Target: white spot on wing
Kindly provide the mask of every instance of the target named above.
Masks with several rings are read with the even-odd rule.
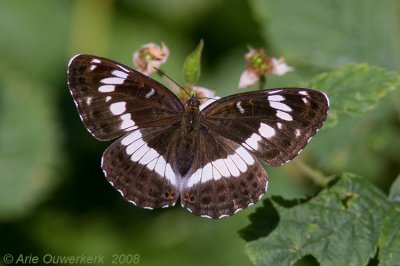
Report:
[[[154,96],[155,91],[152,87],[151,89],[145,96],[145,98],[150,98],[153,94]]]
[[[234,154],[229,155],[225,158],[221,158],[214,161],[208,163],[203,167],[196,170],[191,176],[187,177],[187,181],[186,186],[191,187],[198,183],[204,183],[211,180],[218,180],[222,178],[222,177],[227,178],[233,176],[237,177],[240,176],[240,172],[244,172],[248,169],[247,165],[251,165],[255,162],[253,158],[242,146],[236,149]]]
[[[239,147],[236,151],[236,153],[249,165],[251,165],[255,162],[253,158],[250,154],[250,153],[246,151],[243,147]]]
[[[270,102],[270,106],[275,109],[282,110],[282,111],[291,112],[292,110],[289,106],[283,103],[279,102]]]
[[[133,132],[128,135],[121,140],[121,144],[125,146],[129,145],[130,144],[134,141],[142,137],[142,133],[141,135],[140,130],[137,130]]]
[[[282,123],[278,122],[277,125],[278,129],[282,129]]]
[[[133,153],[131,157],[131,160],[135,162],[138,162],[150,149],[147,144],[146,144],[142,146]]]
[[[308,96],[308,93],[305,91],[299,91],[298,93],[302,95],[304,95]]]
[[[97,65],[91,65],[90,67],[90,71],[92,71],[96,69],[97,67]]]
[[[278,117],[284,120],[289,121],[293,121],[293,117],[289,114],[285,112],[278,110],[276,113],[277,117]]]
[[[100,82],[102,82],[104,84],[108,84],[112,85],[123,84],[125,80],[124,78],[112,77],[110,78],[106,78],[101,80]]]
[[[301,133],[300,129],[296,129],[295,132],[295,136],[298,137],[299,137]]]
[[[236,106],[240,113],[243,114],[245,113],[245,109],[241,106],[241,101],[238,101],[236,104]]]
[[[95,58],[91,60],[92,65],[93,64],[97,64],[101,63],[101,60]]]
[[[87,97],[86,99],[86,103],[87,105],[91,105],[92,99],[92,97]]]
[[[200,182],[205,182],[209,180],[203,180],[202,178],[202,174],[203,168],[199,168],[190,176],[186,185],[187,187],[191,187],[196,184]]]
[[[160,176],[164,176],[165,173],[166,163],[165,159],[161,156],[160,157],[157,161],[155,168],[154,167],[156,174],[157,172]]]
[[[131,116],[132,115],[128,113],[128,114],[121,115],[120,117],[122,121],[121,127],[119,128],[124,129],[129,129],[129,130],[133,129],[134,128],[131,128],[135,126],[135,122],[132,120]]]
[[[128,77],[128,73],[123,72],[118,70],[114,70],[113,72],[112,70],[112,75],[113,75],[120,78],[125,79]]]
[[[143,165],[147,165],[147,168],[150,170],[152,170],[150,165],[150,162],[154,161],[156,158],[160,156],[160,154],[155,150],[151,148],[150,149],[140,160],[139,163]]]
[[[205,182],[212,179],[213,177],[212,165],[213,164],[210,163],[206,164],[203,168],[201,178],[201,182]]]
[[[112,92],[115,90],[115,86],[109,85],[102,85],[104,86],[100,86],[98,89],[98,91],[103,93]]]
[[[228,157],[224,159],[224,163],[225,163],[232,176],[238,177],[240,175],[240,171],[239,170],[230,157],[228,155]]]
[[[137,139],[137,140],[133,142],[128,146],[127,145],[126,152],[129,155],[131,155],[141,147],[146,144],[145,143],[142,139]]]
[[[223,160],[224,159],[219,159],[212,162],[213,166],[217,168],[221,175],[225,177],[229,177],[230,175],[230,173],[228,169]],[[214,176],[214,180],[216,180],[215,178]]]
[[[165,176],[170,182],[174,187],[176,184],[176,177],[174,173],[170,164],[168,163],[167,162],[166,167]]]
[[[213,176],[212,176],[214,180],[219,180],[222,176],[221,174],[215,166],[213,166],[212,169]]]
[[[305,97],[302,97],[302,101],[305,103],[309,102],[307,101],[309,100]]]
[[[253,133],[245,142],[251,147],[256,150],[258,149],[258,142],[262,139],[261,136],[255,133]]]
[[[110,111],[115,115],[119,115],[125,112],[126,110],[126,102],[117,102],[110,105]]]
[[[108,102],[113,98],[111,96],[107,96],[105,101]]]
[[[241,172],[245,172],[247,169],[247,165],[244,161],[239,155],[235,153],[235,154],[229,156]]]
[[[153,171],[155,167],[157,162],[157,158],[154,158],[151,162],[146,165],[147,168],[151,171]]]
[[[261,123],[259,128],[258,130],[260,134],[264,137],[269,139],[270,138],[274,136],[276,132],[274,128],[264,123]]]
[[[268,100],[271,101],[277,102],[284,101],[285,99],[283,96],[279,95],[271,95],[273,96],[268,96]]]

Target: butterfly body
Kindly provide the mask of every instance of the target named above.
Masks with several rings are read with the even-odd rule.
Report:
[[[242,93],[222,98],[200,110],[196,93],[184,104],[170,91],[160,83],[128,67],[104,58],[88,55],[77,55],[71,59],[68,69],[68,84],[82,121],[90,133],[99,140],[107,140],[119,137],[103,154],[101,166],[108,181],[127,201],[140,207],[149,209],[174,206],[180,197],[181,206],[197,215],[210,218],[219,218],[231,215],[257,202],[265,193],[268,183],[267,174],[257,158],[272,166],[278,166],[294,158],[304,147],[321,126],[326,118],[329,103],[327,97],[319,91],[303,88],[284,88]]]

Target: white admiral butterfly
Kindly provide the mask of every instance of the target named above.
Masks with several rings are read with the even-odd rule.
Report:
[[[179,197],[182,206],[191,212],[202,217],[219,218],[231,215],[257,202],[266,191],[268,182],[266,172],[256,158],[260,159],[270,166],[278,166],[296,157],[322,125],[327,116],[329,102],[325,93],[305,88],[280,88],[235,94],[215,101],[200,111],[198,98],[195,93],[184,105],[170,90],[158,82],[128,67],[104,58],[88,55],[77,55],[71,59],[68,68],[68,84],[82,121],[87,129],[97,140],[108,140],[122,136],[104,152],[101,166],[108,181],[127,201],[140,207],[149,209],[174,206]]]

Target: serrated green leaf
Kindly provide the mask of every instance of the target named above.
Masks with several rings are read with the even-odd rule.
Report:
[[[379,266],[395,266],[399,265],[400,261],[400,205],[398,204],[393,206],[386,216],[382,227],[382,231],[379,240]]]
[[[366,265],[375,254],[381,227],[384,221],[385,215],[390,208],[390,204],[383,193],[366,180],[351,174],[344,174],[336,184],[305,203],[289,208],[283,207],[273,200],[272,202],[279,214],[280,221],[276,229],[267,236],[251,242],[246,245],[246,252],[255,265],[291,265],[304,256],[310,254],[316,258],[321,265]]]
[[[400,174],[393,183],[390,189],[389,196],[389,200],[400,203]]]
[[[387,67],[391,69],[398,68],[400,60],[399,45],[400,35],[398,10],[399,2],[395,0],[385,0],[381,1],[367,0],[340,1],[334,0],[310,0],[300,3],[289,0],[251,0],[250,5],[256,18],[262,27],[264,38],[290,62],[294,60],[305,65],[312,65],[324,69],[332,69],[351,62],[363,62]]]
[[[349,64],[337,70],[319,75],[306,84],[308,87],[321,89],[326,92],[330,100],[330,109],[328,118],[325,127],[332,126],[336,124],[340,114],[345,113],[355,115],[360,115],[374,107],[380,98],[384,96],[390,91],[400,87],[400,74],[379,67],[362,64]]]
[[[186,59],[183,66],[183,78],[185,83],[191,84],[195,84],[199,78],[201,73],[201,57],[202,51],[204,44],[202,39],[199,44],[195,49]]]
[[[0,101],[0,213],[0,219],[7,219],[33,211],[34,206],[45,198],[49,190],[59,179],[60,175],[57,171],[61,160],[59,149],[60,132],[56,130],[55,112],[53,104],[42,85],[34,85],[23,77],[17,77],[7,72],[7,79],[3,79],[0,85],[1,96]]]

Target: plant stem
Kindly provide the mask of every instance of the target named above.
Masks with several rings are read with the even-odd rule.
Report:
[[[321,172],[311,167],[302,161],[298,159],[293,161],[300,170],[304,173],[306,177],[313,181],[313,182],[319,186],[323,187],[327,187],[328,184],[331,180],[331,178],[327,177]]]
[[[266,86],[266,81],[267,83],[266,76],[264,75],[260,77],[259,82],[259,90],[263,90]]]

